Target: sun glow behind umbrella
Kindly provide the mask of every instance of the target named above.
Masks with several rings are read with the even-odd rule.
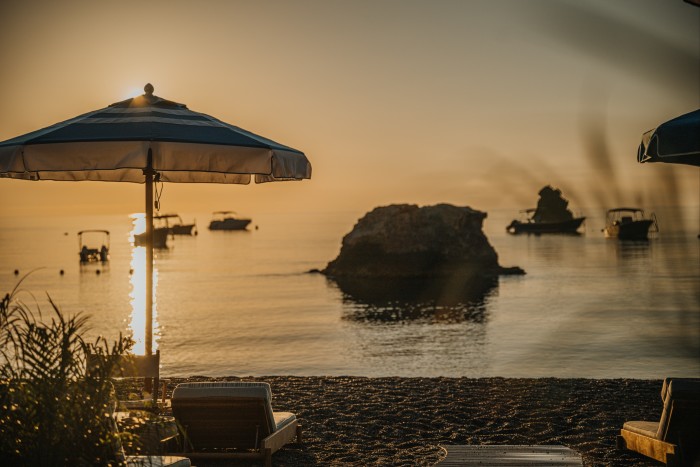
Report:
[[[127,88],[122,94],[122,98],[123,100],[133,98],[138,96],[142,94],[143,90],[143,86],[134,86]]]

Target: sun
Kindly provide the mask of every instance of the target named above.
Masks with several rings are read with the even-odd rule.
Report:
[[[122,99],[127,99],[135,97],[144,94],[144,92],[143,87],[137,86],[129,86],[122,94]]]

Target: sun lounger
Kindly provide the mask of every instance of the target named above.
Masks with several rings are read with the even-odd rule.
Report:
[[[676,465],[695,465],[694,461],[700,461],[700,379],[680,378],[667,378],[663,384],[661,394],[663,405],[661,417],[658,422],[642,421],[630,421],[625,423],[618,437],[618,447],[631,450],[665,463],[669,466]]]
[[[272,454],[296,438],[297,442],[301,442],[301,428],[294,414],[286,412],[273,412],[271,404],[271,390],[269,384],[253,382],[213,382],[211,383],[188,383],[180,384],[175,388],[171,401],[173,414],[183,431],[183,454],[193,459],[220,458],[243,458],[263,460],[266,466],[270,467]]]

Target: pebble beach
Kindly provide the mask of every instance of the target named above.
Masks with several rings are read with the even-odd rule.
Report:
[[[657,420],[661,410],[661,380],[611,379],[397,378],[268,376],[252,378],[215,378],[199,377],[166,379],[168,398],[177,384],[192,381],[264,381],[270,383],[273,391],[273,410],[294,412],[303,426],[303,444],[288,444],[273,456],[274,466],[327,466],[331,465],[424,466],[434,465],[444,457],[443,445],[496,444],[564,445],[578,452],[586,466],[652,466],[660,464],[634,453],[616,449],[616,436],[626,420]],[[245,462],[197,461],[197,465],[250,465]]]

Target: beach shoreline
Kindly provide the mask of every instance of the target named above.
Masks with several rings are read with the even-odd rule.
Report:
[[[165,378],[168,398],[177,384],[192,381],[264,381],[271,384],[273,395],[273,410],[294,412],[303,426],[303,443],[287,445],[272,457],[275,466],[346,465],[375,465],[398,466],[433,465],[445,455],[440,446],[472,444],[564,445],[578,452],[587,466],[653,466],[659,464],[638,454],[616,448],[616,437],[625,420],[658,420],[661,410],[660,390],[663,380],[611,379],[504,378],[309,377],[287,376],[208,378],[201,375],[188,378]],[[205,465],[223,465],[213,462]]]

